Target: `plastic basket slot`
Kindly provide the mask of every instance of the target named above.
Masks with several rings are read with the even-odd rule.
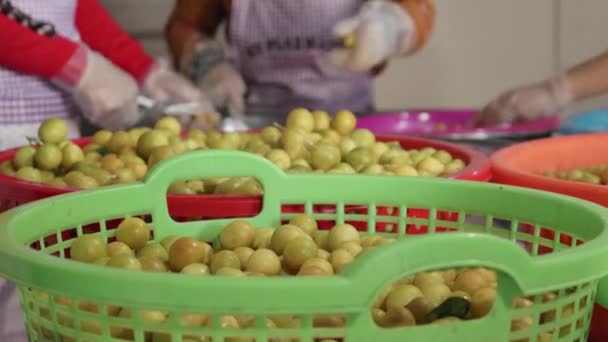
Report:
[[[485,225],[486,219],[484,215],[473,214],[471,213],[466,213],[463,223],[459,224],[461,232],[477,233],[486,234],[491,232],[491,227],[486,227]]]
[[[396,233],[398,225],[397,224],[399,220],[398,215],[399,211],[398,208],[393,205],[378,204],[376,208],[375,218],[376,224],[375,231],[381,233]]]
[[[409,208],[406,206],[384,206],[378,206],[379,213],[383,210],[388,210],[389,216],[377,216],[376,221],[377,232],[383,232],[394,233],[399,236],[410,235],[419,235],[457,231],[461,229],[461,224],[459,220],[459,213],[449,210],[430,208],[432,209],[422,208]]]
[[[400,205],[395,207],[391,206],[383,206],[389,215],[393,216],[398,220],[393,224],[388,224],[384,227],[386,232],[390,232],[399,236],[403,236],[406,234],[407,226],[407,213],[408,209],[406,205]],[[388,223],[390,221],[387,219]]]
[[[396,233],[397,231],[399,219],[398,215],[399,211],[394,205],[378,204],[376,207],[374,218],[375,226],[373,230],[370,230],[368,226],[366,230],[367,232],[388,233]]]
[[[286,203],[282,205],[282,211],[281,209],[282,214],[286,215],[290,215],[290,214],[294,216],[301,214],[307,213],[306,208],[306,204],[302,203]],[[333,209],[332,210],[330,206],[330,209],[324,211],[322,210],[317,210],[311,209],[308,213],[308,214],[324,212],[328,212],[333,213],[335,208]]]
[[[38,292],[33,295],[38,298],[43,297],[44,299],[43,301],[39,301],[40,309],[40,315],[41,321],[48,321],[53,330],[54,334],[61,333],[65,333],[66,330],[68,330],[65,326],[66,315],[60,315],[57,310],[56,304],[52,296],[47,293]],[[42,302],[44,301],[44,305]]]
[[[291,218],[302,214],[306,214],[317,221],[318,229],[323,230],[328,230],[337,224],[337,204],[321,203],[321,204],[306,202],[308,203],[282,203],[281,208],[282,206],[281,221],[287,221]]]
[[[515,234],[519,243],[526,247],[527,250],[533,255],[542,255],[559,252],[568,249],[584,244],[584,241],[571,235],[555,231],[554,229],[526,223],[520,224],[518,232]]]
[[[510,229],[512,220],[511,219],[496,217],[492,217],[492,221],[491,226],[497,228],[508,230]]]
[[[32,249],[40,251],[41,249],[41,245],[39,241],[34,241],[29,244],[30,248],[32,248]]]
[[[21,301],[23,304],[25,316],[28,321],[27,325],[30,335],[35,336],[40,336],[47,339],[54,340],[55,338],[55,331],[59,330],[54,318],[55,314],[49,301],[49,297],[46,293],[39,291],[35,291],[29,288],[22,288],[20,292]]]
[[[38,335],[48,339],[53,340],[57,337],[64,341],[74,337],[80,338],[93,328],[87,321],[79,325],[78,314],[74,306],[75,301],[63,296],[52,296],[42,291],[24,290],[20,292],[24,304],[25,314],[31,320],[28,328],[32,336]]]
[[[338,216],[338,220],[339,222],[343,220],[346,223],[353,225],[358,230],[363,232],[374,233],[377,231],[376,222],[377,208],[375,204],[371,203],[370,204],[366,203],[358,204],[349,205],[344,207],[344,217],[343,219]]]
[[[400,214],[399,206],[391,204],[366,204],[350,204],[344,205],[344,212],[343,221],[352,225],[360,231],[370,233],[398,233],[399,223],[403,222],[404,227],[408,223],[409,234],[413,235],[428,232],[420,230],[427,230],[430,222],[428,218],[428,209],[413,209],[406,217],[421,218],[421,220],[415,220],[405,221],[405,215]],[[313,204],[308,215],[318,221],[319,229],[325,230],[330,229],[341,220],[337,212],[338,205],[332,204]],[[437,212],[437,227],[436,231],[448,231],[457,230],[457,225],[451,223],[458,222],[458,213],[441,210]],[[290,218],[305,213],[304,205],[299,203],[288,203],[283,206],[291,209],[282,213],[282,224],[287,223]],[[407,207],[404,207],[400,212],[408,212]]]
[[[538,309],[540,312],[539,325],[554,328],[559,324],[557,321],[557,312],[561,309],[561,314],[562,320],[573,315],[579,320],[584,318],[585,315],[580,313],[585,310],[589,310],[589,304],[583,306],[577,305],[575,300],[560,306],[560,305],[554,303],[546,306],[539,305]]]
[[[62,323],[64,322],[59,321],[60,325],[63,325],[74,330],[68,336],[76,338],[82,337],[86,340],[92,338],[99,338],[103,333],[104,328],[101,320],[103,316],[100,314],[103,312],[99,305],[89,301],[72,299],[60,296],[53,296],[57,307],[61,309],[57,312],[64,312],[62,307],[69,303],[69,309],[68,314],[63,316],[70,324],[68,325]]]
[[[406,226],[407,206],[396,206],[393,204],[383,204],[377,206],[376,221],[376,232],[381,233],[390,233],[397,236],[404,236],[406,231]]]
[[[113,230],[117,228],[124,218],[115,218],[111,219],[105,219],[104,221],[106,226],[106,230]]]
[[[222,341],[234,338],[249,338],[261,341],[269,341],[273,339],[283,337],[301,341],[315,341],[323,339],[334,338],[345,341],[341,336],[346,336],[347,314],[317,315],[297,315],[267,316],[259,314],[251,315],[223,313],[219,314],[187,314],[198,315],[201,320],[185,318],[183,312],[167,312],[146,308],[121,308],[115,305],[104,305],[62,296],[50,296],[43,292],[29,290],[27,294],[32,302],[45,304],[44,309],[34,313],[46,321],[36,325],[39,332],[41,326],[47,338],[53,341],[56,337],[63,341],[86,341],[99,339],[117,341],[148,341],[154,337],[159,338],[163,341],[178,341],[187,336],[199,336],[211,337],[213,341]],[[148,319],[155,316],[151,312],[162,315],[166,314],[166,319],[156,321]],[[284,323],[280,326],[276,325],[268,326],[268,320],[272,319]],[[38,322],[38,317],[31,317],[30,322]],[[289,317],[291,321],[285,324],[284,317]],[[240,324],[238,328],[234,327],[233,322]],[[129,314],[123,315],[125,309]],[[198,322],[194,326],[191,322]]]
[[[212,314],[210,318],[211,322],[211,327],[212,329],[209,336],[212,338],[212,341],[223,341],[227,338],[241,337],[244,336],[251,337],[251,332],[246,329],[242,329],[238,328],[238,321],[235,317],[228,314],[222,313],[224,314]]]
[[[99,226],[99,222],[92,222],[94,223],[89,223],[82,226],[83,235],[84,234],[91,234],[98,233],[101,231],[101,227]]]
[[[131,341],[135,338],[134,319],[130,317],[128,318],[116,316],[106,317],[107,326],[108,330],[106,330],[104,334],[108,334],[113,338],[120,341],[124,340]]]
[[[541,229],[540,225],[534,225],[532,237],[531,253],[534,257],[535,256],[539,255],[539,247],[540,243],[539,241],[541,237]]]
[[[459,217],[459,213],[455,211],[451,210],[438,209],[436,215],[436,232],[454,232],[459,230],[459,223],[458,225]]]
[[[535,300],[532,306],[520,308],[513,307],[510,314],[515,325],[523,329],[511,331],[511,341],[522,341],[533,336],[540,336],[544,334],[543,338],[548,338],[547,333],[555,340],[558,338],[562,340],[572,341],[583,337],[588,327],[593,306],[589,300],[594,294],[590,282],[571,288],[552,291],[526,298]],[[521,320],[526,323],[522,327]]]
[[[392,206],[386,205],[379,205],[375,206],[375,210],[370,210],[370,204],[349,204],[344,206],[344,222],[352,225],[360,231],[365,232],[391,232],[387,227],[392,228],[395,223],[398,223],[397,212]],[[325,230],[330,229],[338,222],[335,207],[335,205],[327,205],[323,204],[311,206],[321,210],[314,210],[308,214],[310,217],[315,218],[318,222],[320,229]],[[303,205],[297,205],[302,210],[291,211],[282,215],[283,223],[287,222],[289,218],[305,213]],[[295,208],[296,205],[289,205],[290,208]]]
[[[522,222],[520,231],[539,238],[538,241],[538,246],[536,255],[542,255],[560,251],[584,244],[584,240],[569,234],[561,232],[556,233],[554,229],[547,227],[542,227],[538,228],[536,225]],[[533,243],[536,241],[530,241]]]
[[[44,237],[44,247],[40,250],[42,250],[47,254],[58,256],[63,258],[66,257],[66,250],[65,246],[68,244],[64,240],[64,238],[68,238],[67,234],[60,230],[48,236]]]
[[[407,226],[406,231],[406,235],[415,235],[428,234],[429,232],[428,225],[429,227],[429,209],[425,208],[418,208],[408,207],[406,214],[406,222]],[[400,210],[399,216],[403,215],[403,212]]]
[[[291,218],[301,215],[305,214],[310,217],[317,218],[313,213],[312,205],[309,201],[308,203],[292,203],[282,204],[281,217],[281,224],[287,224]],[[306,210],[306,206],[309,206],[308,210]]]

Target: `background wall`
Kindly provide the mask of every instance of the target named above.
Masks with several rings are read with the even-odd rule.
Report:
[[[558,61],[570,65],[592,56],[608,48],[608,22],[604,19],[608,9],[608,0],[579,0],[575,1],[559,0],[436,0],[438,10],[437,27],[430,43],[425,49],[415,56],[393,62],[387,70],[377,81],[376,99],[380,109],[479,107],[505,89],[520,84],[544,79],[552,74]],[[173,0],[101,0],[115,17],[141,42],[150,53],[160,56],[167,55],[162,35],[163,26],[173,4]],[[608,105],[608,96],[586,102],[570,110],[576,110]],[[554,17],[556,2],[560,5],[561,15],[556,26]],[[556,32],[560,33],[556,43]]]

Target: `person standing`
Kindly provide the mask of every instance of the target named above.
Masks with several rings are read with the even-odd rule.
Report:
[[[432,0],[263,0],[177,0],[166,28],[166,36],[176,67],[195,82],[211,99],[215,106],[242,113],[285,116],[292,108],[301,107],[335,112],[340,109],[349,109],[360,114],[373,110],[373,79],[390,59],[413,54],[427,44],[434,25],[435,7]],[[222,23],[226,23],[228,52],[213,38]]]
[[[140,119],[135,99],[140,92],[157,100],[198,101],[203,111],[213,113],[213,108],[204,95],[186,79],[146,54],[138,43],[125,33],[97,0],[0,0],[0,90],[0,150],[26,144],[25,136],[35,136],[38,126],[47,118],[54,117],[66,120],[71,138],[79,135],[79,123],[81,116],[101,127],[115,130],[129,127]]]

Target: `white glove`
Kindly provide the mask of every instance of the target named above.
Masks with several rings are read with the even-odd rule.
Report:
[[[226,107],[230,112],[239,113],[244,113],[244,98],[246,91],[246,85],[240,74],[233,65],[227,62],[221,62],[212,67],[199,82],[199,86],[202,91],[208,95],[214,105],[218,108]]]
[[[355,72],[366,72],[390,58],[409,53],[414,48],[416,36],[414,19],[397,3],[386,0],[371,0],[364,4],[358,15],[340,22],[334,27],[334,35],[342,40],[348,37],[354,38],[354,47],[333,50],[330,54],[330,58],[335,64]]]
[[[209,99],[189,81],[184,77],[169,69],[165,61],[159,61],[152,69],[143,81],[142,88],[142,92],[158,102],[194,102],[198,103],[198,109],[194,116],[196,119],[181,116],[177,117],[180,122],[187,127],[192,128],[192,124],[196,121],[196,128],[202,129],[211,127],[213,122],[219,121],[219,116]],[[208,123],[208,126],[200,126],[204,122]]]
[[[137,109],[136,100],[138,93],[138,87],[136,81],[130,76],[101,55],[81,46],[74,54],[54,79],[54,82],[73,93],[76,102],[80,107],[84,116],[89,119],[92,123],[107,129],[116,130],[128,127],[136,123],[140,116]]]
[[[204,95],[189,81],[184,77],[169,69],[165,61],[159,61],[151,70],[144,80],[142,86],[142,92],[158,102],[172,101],[181,102],[199,101],[201,104],[201,109],[208,112],[213,112],[214,108]]]
[[[475,120],[475,124],[480,125],[489,125],[506,124],[514,122],[529,121],[556,114],[567,105],[572,102],[574,98],[570,87],[565,77],[558,80],[551,80],[536,84],[517,88],[507,92],[491,102],[483,109]]]

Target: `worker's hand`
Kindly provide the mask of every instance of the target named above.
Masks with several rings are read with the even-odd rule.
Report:
[[[414,47],[416,38],[415,25],[412,17],[396,2],[384,0],[371,0],[365,2],[358,15],[340,22],[334,27],[334,35],[339,39],[352,42],[352,45],[332,51],[329,58],[338,65],[355,72],[365,72],[393,57],[408,53]]]
[[[547,81],[542,83],[521,87],[507,92],[491,102],[484,108],[476,118],[474,122],[477,125],[492,125],[507,124],[515,122],[528,121],[537,119],[555,114],[574,99],[569,86],[565,79],[561,79],[557,81]]]
[[[107,129],[114,130],[123,129],[131,126],[139,120],[140,115],[137,109],[136,100],[138,93],[138,87],[136,81],[129,75],[114,65],[101,55],[81,46],[74,54],[59,73],[53,80],[58,84],[72,93],[84,116],[94,124]]]
[[[193,84],[184,77],[169,69],[166,62],[160,60],[150,71],[142,83],[142,93],[159,102],[172,102],[176,103],[189,102],[196,102],[199,108],[195,114],[197,127],[202,129],[212,127],[213,123],[219,121],[219,116],[216,111],[210,100]],[[178,118],[182,125],[188,127],[192,126],[192,117],[179,116]],[[201,125],[201,123],[208,123],[208,125]]]
[[[221,62],[212,67],[199,82],[199,86],[202,91],[207,94],[216,108],[227,108],[230,112],[239,113],[244,113],[244,98],[246,91],[246,86],[244,81],[240,74],[233,65],[227,62]]]

